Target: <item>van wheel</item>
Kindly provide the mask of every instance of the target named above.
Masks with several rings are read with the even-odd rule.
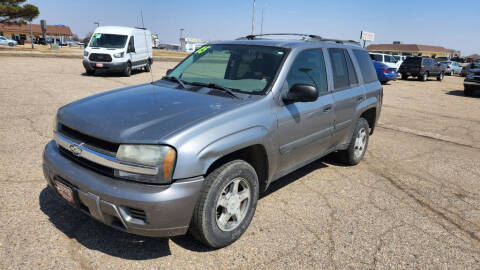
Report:
[[[149,61],[145,66],[144,69],[146,72],[150,72],[151,70],[151,66]]]
[[[409,76],[407,75],[402,74],[401,77],[402,80],[407,80]]]
[[[356,165],[362,160],[367,148],[369,139],[369,125],[367,121],[363,118],[359,118],[351,140],[348,148],[345,150],[339,152],[339,157],[345,164],[350,165]]]
[[[195,207],[189,230],[194,237],[205,245],[215,248],[220,248],[229,245],[237,240],[247,229],[254,215],[259,195],[259,186],[257,174],[252,166],[243,160],[233,160],[216,169],[206,176],[200,195]]]
[[[428,73],[426,71],[424,74],[419,76],[419,80],[422,81],[427,81],[428,77]]]
[[[437,81],[442,81],[444,78],[444,74],[442,71],[437,77]]]
[[[124,76],[129,77],[131,76],[132,68],[131,64],[132,63],[128,62],[125,68],[124,72]]]

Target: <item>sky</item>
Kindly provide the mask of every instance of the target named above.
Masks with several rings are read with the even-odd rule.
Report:
[[[256,0],[254,33],[260,33],[263,9],[263,33],[276,33],[281,32],[314,34],[329,38],[358,40],[361,30],[375,33],[375,43],[390,43],[397,41],[427,45],[435,45],[460,50],[464,56],[480,52],[480,31],[479,22],[480,0],[400,0],[394,1],[362,0],[338,0],[334,1],[318,0]],[[40,15],[34,22],[44,19],[50,24],[64,24],[70,26],[72,32],[82,37],[95,29],[94,21],[103,25],[132,26],[142,26],[140,12],[143,12],[144,26],[154,34],[159,34],[159,38],[162,43],[179,43],[180,29],[184,29],[184,36],[198,38],[207,41],[234,39],[251,33],[253,0],[204,0],[200,1],[174,0],[167,1],[127,0],[29,0],[39,7]]]

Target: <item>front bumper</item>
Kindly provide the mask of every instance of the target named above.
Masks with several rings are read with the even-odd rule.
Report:
[[[475,87],[479,89],[480,89],[480,80],[465,79],[464,82],[464,86],[468,86]]]
[[[65,157],[59,151],[56,143],[52,140],[46,145],[43,156],[43,166],[44,174],[49,186],[56,190],[53,181],[55,179],[66,184],[74,190],[74,196],[78,202],[73,206],[103,223],[126,232],[140,235],[156,237],[165,237],[184,234],[187,232],[190,221],[203,181],[203,176],[177,181],[169,185],[151,185],[112,178],[92,171]],[[144,218],[137,218],[143,210]]]
[[[83,60],[83,65],[85,69],[90,70],[101,70],[120,71],[118,72],[124,71],[127,66],[127,62],[93,62],[86,59]],[[97,67],[96,63],[97,64],[101,64],[104,66],[102,67]]]

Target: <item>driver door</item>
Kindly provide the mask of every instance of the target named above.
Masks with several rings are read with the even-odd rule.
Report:
[[[328,151],[332,134],[334,121],[333,112],[333,99],[331,94],[328,90],[327,78],[323,53],[322,49],[315,49],[311,50],[306,50],[300,53],[292,65],[287,78],[284,84],[283,95],[285,95],[292,86],[296,84],[308,84],[316,87],[319,91],[319,95],[318,99],[312,102],[296,102],[279,106],[277,111],[278,127],[275,137],[280,155],[279,160],[279,175],[287,173],[321,156]]]

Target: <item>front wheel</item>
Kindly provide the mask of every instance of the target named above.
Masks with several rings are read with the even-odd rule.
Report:
[[[123,74],[124,72],[124,76],[129,77],[131,76],[132,68],[131,64],[132,63],[128,62],[125,68]]]
[[[195,207],[189,231],[199,241],[208,246],[215,248],[220,248],[229,245],[237,240],[247,229],[254,215],[259,195],[259,187],[258,178],[256,172],[252,166],[243,160],[234,160],[219,167],[209,174],[205,179],[200,196]]]
[[[401,77],[402,80],[407,80],[409,76],[404,74],[402,74]]]
[[[91,75],[89,76],[95,75],[95,70],[93,69],[86,69],[86,71],[87,75]]]
[[[437,76],[437,81],[442,81],[444,78],[444,73],[443,72],[441,73]]]
[[[428,75],[429,74],[425,73],[424,74],[419,76],[419,80],[422,81],[427,81],[428,77]]]
[[[339,152],[341,160],[348,165],[357,165],[363,158],[365,154],[368,145],[369,137],[369,125],[367,121],[363,118],[359,118],[350,142],[349,147],[345,150]]]
[[[144,69],[146,72],[150,72],[151,70],[151,65],[149,61],[145,66]]]

